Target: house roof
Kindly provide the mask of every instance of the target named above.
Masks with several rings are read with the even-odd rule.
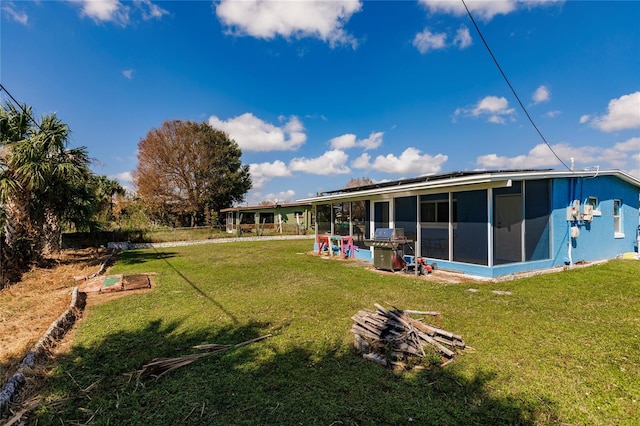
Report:
[[[357,187],[334,190],[325,192],[315,197],[298,200],[300,202],[315,203],[348,199],[360,199],[371,196],[385,194],[398,194],[410,192],[427,192],[431,190],[447,191],[459,187],[482,186],[490,187],[509,186],[512,180],[528,180],[550,178],[592,178],[598,176],[614,176],[635,186],[640,189],[640,179],[620,170],[585,170],[573,171],[569,170],[559,171],[551,169],[520,169],[518,170],[464,171],[431,175],[393,181],[389,181]]]
[[[222,209],[219,211],[222,213],[236,211],[241,211],[264,210],[271,210],[279,208],[311,207],[311,203],[307,202],[296,202],[294,203],[278,203],[270,205],[243,206],[240,206]]]

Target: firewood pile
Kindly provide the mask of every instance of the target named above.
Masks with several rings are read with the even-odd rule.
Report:
[[[425,360],[433,364],[438,363],[443,366],[451,362],[454,356],[466,346],[461,336],[426,323],[410,315],[418,315],[438,317],[438,312],[426,312],[410,310],[386,309],[379,304],[375,304],[376,310],[363,309],[353,316],[354,323],[351,329],[354,335],[356,349],[367,359],[384,366],[406,368],[410,365],[418,365]]]

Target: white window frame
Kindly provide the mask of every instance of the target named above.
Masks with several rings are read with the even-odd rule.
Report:
[[[602,211],[601,213],[598,197],[594,196],[588,196],[585,200],[584,205],[589,204],[593,206],[593,209],[592,214],[594,216],[602,216]]]
[[[624,238],[625,236],[623,231],[623,227],[622,202],[620,199],[613,199],[613,214],[614,234],[614,238]]]
[[[453,225],[454,229],[458,227],[456,222],[451,222],[451,216],[453,213],[453,204],[457,203],[457,199],[453,198],[452,197],[451,204],[448,199],[444,199],[421,201],[419,208],[425,205],[430,204],[434,206],[435,216],[435,220],[425,220],[425,218],[421,216],[420,221],[422,228],[439,229],[448,229],[450,221]],[[449,216],[445,222],[440,218],[438,213],[439,209],[439,205],[447,205],[447,216]]]

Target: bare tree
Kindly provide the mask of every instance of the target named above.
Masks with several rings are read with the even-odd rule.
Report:
[[[218,211],[223,208],[229,207],[235,202],[242,202],[246,193],[251,187],[251,180],[248,165],[242,165],[240,158],[242,153],[236,142],[232,140],[223,132],[214,129],[206,123],[198,123],[187,121],[174,120],[164,122],[160,128],[152,129],[138,145],[138,166],[133,175],[138,196],[142,198],[153,217],[166,222],[174,221],[192,226],[204,223],[207,211]]]
[[[365,177],[361,177],[363,178],[352,178],[345,184],[344,188],[354,188],[369,185],[374,184],[373,180],[369,178]]]

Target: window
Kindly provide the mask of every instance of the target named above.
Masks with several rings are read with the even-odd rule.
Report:
[[[444,223],[449,223],[449,207],[448,200],[443,200],[441,201],[423,201],[421,204],[421,222]],[[457,214],[457,203],[454,199],[453,206],[453,217],[455,218]]]
[[[255,224],[255,213],[241,213],[240,216],[240,223],[243,224]]]
[[[613,199],[613,208],[614,230],[614,238],[624,238],[624,234],[622,228],[622,217],[621,200],[617,199]]]
[[[333,208],[334,214],[333,213],[334,225],[333,230],[334,234],[344,236],[350,235],[351,206],[351,202],[341,202],[333,204]]]
[[[436,222],[436,202],[423,202],[421,205],[421,220],[424,222]]]
[[[260,213],[259,216],[260,223],[262,224],[266,223],[267,224],[274,224],[274,213],[264,212],[266,213]]]
[[[593,209],[593,213],[591,213],[595,216],[601,216],[601,213],[599,209],[599,202],[597,197],[593,196],[589,196],[584,202],[585,205],[591,205]]]
[[[316,206],[316,215],[315,219],[317,220],[317,231],[320,235],[320,233],[329,233],[331,230],[331,204],[321,204]]]

